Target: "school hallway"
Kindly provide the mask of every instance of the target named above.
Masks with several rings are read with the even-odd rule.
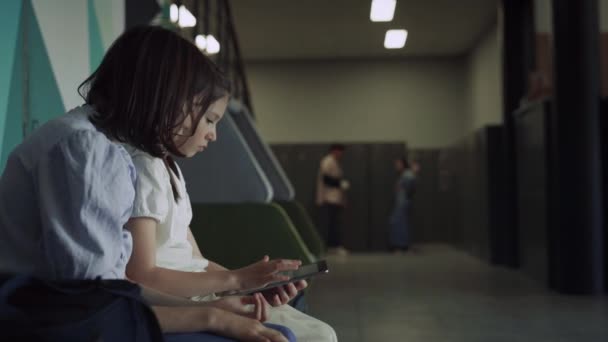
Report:
[[[399,255],[383,254],[352,254],[344,257],[328,256],[330,274],[316,278],[308,295],[309,312],[331,325],[337,330],[339,340],[345,342],[405,341],[410,342],[455,342],[498,341],[513,342],[608,341],[608,296],[565,296],[547,290],[545,285],[529,279],[520,271],[491,266],[476,258],[446,245],[431,244],[415,246],[413,253]]]

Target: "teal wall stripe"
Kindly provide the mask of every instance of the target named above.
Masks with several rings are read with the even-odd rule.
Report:
[[[31,0],[26,0],[26,7],[30,16],[28,19],[28,32],[29,66],[30,74],[29,91],[30,121],[28,127],[28,132],[47,121],[65,113],[65,108],[53,70],[38,22],[31,6]]]
[[[0,3],[0,42],[2,42],[2,47],[0,50],[0,151],[4,151],[4,138],[7,127],[7,116],[10,111],[9,104],[11,97],[11,91],[13,88],[13,78],[16,76],[14,71],[21,69],[16,69],[14,63],[20,58],[15,58],[17,53],[16,50],[18,41],[22,4],[22,0],[2,0]],[[2,159],[0,159],[0,170],[3,169]]]
[[[90,61],[90,65],[91,71],[95,71],[98,66],[101,62],[104,55],[104,49],[100,30],[99,21],[96,14],[95,5],[93,0],[88,0],[89,43]]]
[[[4,123],[4,133],[2,139],[2,148],[0,158],[0,170],[4,170],[10,152],[22,141],[23,135],[23,78],[22,70],[23,66],[22,53],[22,44],[17,44],[16,48],[14,52],[15,55],[13,67],[14,72],[11,78],[11,82],[6,119]],[[22,34],[23,30],[20,30],[19,39],[21,43]]]
[[[28,98],[27,102],[29,116],[26,128],[26,134],[50,119],[63,114],[65,110],[56,80],[42,35],[30,0],[23,0],[23,6],[20,11],[12,12],[19,27],[15,36],[10,68],[12,72],[8,77],[10,84],[5,92],[8,93],[6,109],[0,112],[2,123],[2,136],[0,140],[2,144],[0,156],[0,171],[4,168],[8,156],[14,147],[23,140],[23,124],[25,119],[24,96]],[[24,70],[26,66],[29,79],[27,86],[28,95],[24,94]],[[0,76],[0,82],[6,81],[7,76]]]

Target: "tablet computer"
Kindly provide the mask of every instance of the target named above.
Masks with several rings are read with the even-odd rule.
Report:
[[[274,282],[260,288],[244,290],[234,291],[229,291],[226,293],[221,294],[224,295],[246,295],[267,290],[293,282],[310,278],[320,274],[325,274],[329,272],[328,266],[325,260],[321,260],[314,263],[309,264],[300,266],[297,270],[285,271],[279,273],[286,275],[290,277],[290,279],[285,281]]]

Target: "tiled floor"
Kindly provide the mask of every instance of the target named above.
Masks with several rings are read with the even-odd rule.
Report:
[[[447,246],[437,245],[425,245],[417,248],[413,253],[402,255],[374,254],[356,254],[343,257],[329,256],[330,274],[316,279],[308,295],[310,313],[333,326],[341,342],[418,341],[474,342],[481,341],[506,341],[513,342],[608,341],[608,298],[564,296],[551,292],[516,271],[491,267],[475,258]]]

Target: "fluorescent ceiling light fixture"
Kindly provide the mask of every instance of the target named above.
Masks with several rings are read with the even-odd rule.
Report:
[[[388,49],[398,49],[404,47],[407,39],[408,31],[403,29],[394,29],[392,30],[387,30],[385,37],[384,43],[384,47]]]
[[[179,7],[179,18],[178,25],[181,27],[192,27],[196,26],[196,19],[192,13],[183,5]]]
[[[370,16],[370,20],[373,22],[389,22],[393,20],[396,4],[396,0],[372,0]]]
[[[200,35],[200,34],[195,37],[195,43],[198,48],[202,51],[205,51],[207,44],[207,40],[204,35]]]
[[[215,54],[219,52],[220,50],[220,44],[213,35],[208,35],[206,38],[206,50],[208,54]]]
[[[179,15],[178,14],[178,7],[176,4],[172,4],[170,7],[170,21],[174,23],[176,23],[178,20]]]

